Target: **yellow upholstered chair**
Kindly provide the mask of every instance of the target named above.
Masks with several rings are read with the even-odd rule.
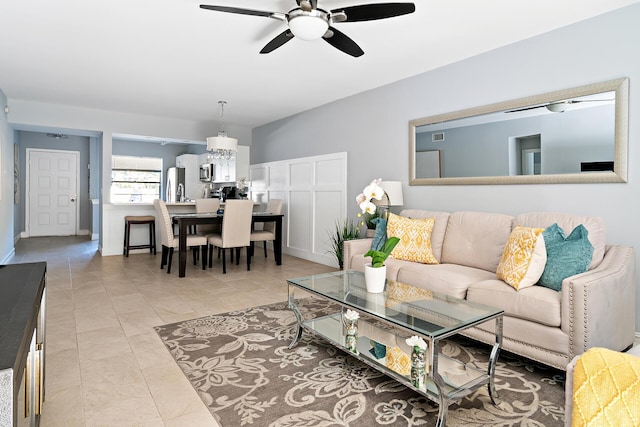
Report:
[[[575,357],[567,367],[567,379],[565,387],[565,427],[574,426],[613,427],[640,426],[640,346],[636,346],[627,352],[619,352],[602,348],[592,348],[581,355]]]

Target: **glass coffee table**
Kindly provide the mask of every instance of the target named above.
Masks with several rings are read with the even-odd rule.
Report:
[[[288,279],[288,302],[297,319],[298,327],[289,348],[296,346],[305,330],[320,336],[336,347],[347,352],[367,364],[439,404],[437,426],[445,426],[448,408],[451,403],[486,385],[492,402],[497,405],[497,395],[494,384],[495,367],[502,341],[502,310],[456,298],[404,284],[387,280],[386,291],[380,294],[367,293],[363,273],[349,270],[292,279]],[[495,342],[492,348],[487,369],[482,370],[442,354],[440,350],[440,341],[474,326],[495,319]],[[396,344],[401,351],[406,338],[415,335],[423,338],[427,344],[426,377],[424,383],[417,387],[413,385],[410,374],[389,366],[390,354],[388,349]],[[325,316],[304,321],[295,301],[295,289],[300,289],[318,298],[336,303],[336,312]],[[347,309],[358,312],[356,348],[347,337],[344,318]],[[383,346],[387,349],[384,357],[372,349],[372,343]]]

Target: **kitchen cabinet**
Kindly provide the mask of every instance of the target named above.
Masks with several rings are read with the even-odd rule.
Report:
[[[45,286],[46,262],[0,265],[0,350],[0,427],[39,426],[40,415],[45,393],[44,387],[45,369],[45,317],[46,293]]]

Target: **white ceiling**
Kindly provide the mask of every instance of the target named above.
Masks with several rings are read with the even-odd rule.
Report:
[[[219,119],[218,100],[226,100],[225,122],[253,127],[407,77],[634,3],[640,0],[416,0],[416,13],[385,20],[334,24],[337,28],[355,40],[366,53],[360,58],[349,57],[322,40],[307,42],[295,39],[270,54],[262,55],[258,53],[267,42],[285,29],[285,23],[262,17],[221,13],[200,9],[198,4],[212,4],[270,11],[286,12],[295,6],[295,0],[56,0],[0,1],[0,87],[10,99],[19,99],[203,121]],[[381,2],[377,0],[319,0],[319,7],[330,10],[349,5]]]

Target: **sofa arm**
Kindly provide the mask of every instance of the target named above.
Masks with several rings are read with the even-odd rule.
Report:
[[[347,270],[351,269],[351,261],[353,256],[361,254],[364,255],[371,247],[374,238],[364,238],[366,239],[345,240],[343,243],[343,257],[344,269]]]
[[[593,270],[564,279],[562,286],[562,330],[569,335],[569,359],[581,354],[591,347],[601,347],[622,351],[633,343],[635,331],[635,258],[633,248],[624,246],[608,246],[603,260],[599,266]]]

